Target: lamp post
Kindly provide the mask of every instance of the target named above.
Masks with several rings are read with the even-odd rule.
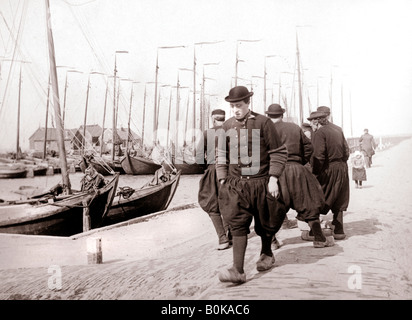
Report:
[[[144,142],[145,124],[145,120],[146,106],[147,88],[147,84],[155,84],[155,82],[146,82],[145,85],[144,94],[143,105],[142,122],[142,146],[144,149]]]
[[[266,64],[267,58],[272,58],[278,56],[276,55],[266,55],[264,58],[264,108],[268,107],[267,106],[266,99],[266,94],[267,88],[266,90],[267,76],[267,69]]]
[[[159,126],[159,111],[157,114],[156,121],[155,126],[156,124],[156,132]],[[159,89],[158,102],[158,106],[160,110],[161,95],[160,93],[161,93]],[[165,84],[160,86],[162,88],[169,87],[172,85]],[[156,144],[157,142],[157,136],[155,142]]]
[[[320,92],[319,87],[319,79],[325,78],[327,77],[322,76],[318,76],[317,79],[317,107],[321,106],[320,105],[320,101],[319,96]]]
[[[235,86],[237,86],[238,72],[238,63],[242,60],[239,60],[238,48],[240,43],[245,42],[258,42],[261,40],[238,40],[240,39],[236,40],[236,55],[235,72]]]
[[[89,93],[90,87],[90,77],[92,74],[96,74],[105,75],[105,74],[98,72],[90,72],[88,78],[87,90],[86,97],[86,101],[84,118],[83,129],[83,136],[82,140],[83,140],[81,153],[82,155],[84,154],[84,150],[86,143],[86,124],[88,108]]]
[[[195,105],[196,105],[194,101],[193,106],[193,129],[196,128],[196,116]],[[186,68],[180,68],[177,70],[183,71],[187,71],[195,73],[195,70],[190,69]],[[194,92],[193,94],[194,100],[196,96],[195,88],[194,86],[193,91]]]
[[[32,63],[28,61],[19,60],[7,59],[1,59],[4,61],[19,62],[20,62],[19,79],[19,87],[17,115],[17,128],[16,147],[16,160],[17,160],[21,158],[20,142],[20,113],[21,97],[21,93],[22,73],[22,64],[25,63]],[[6,90],[7,92],[7,87]]]
[[[128,51],[124,51],[120,50],[119,51],[115,51],[114,68],[114,72],[113,81],[114,81],[113,88],[113,107],[112,132],[112,161],[114,161],[115,153],[115,143],[117,134],[116,133],[116,86],[117,66],[117,54],[124,53],[128,53]]]
[[[201,95],[201,100],[200,117],[200,121],[202,133],[204,130],[206,125],[205,120],[206,119],[208,119],[208,113],[206,113],[207,116],[205,117],[205,80],[211,80],[216,81],[216,79],[209,78],[205,77],[205,66],[218,65],[219,65],[219,62],[212,62],[208,63],[204,63],[203,66],[202,86]]]
[[[336,65],[332,65],[331,69],[330,82],[330,120],[333,124],[333,114],[332,110],[333,104],[332,105],[333,99],[333,68],[337,68],[340,66]]]
[[[131,120],[131,113],[133,98],[133,84],[141,83],[137,81],[133,81],[129,79],[127,79],[127,81],[132,81],[131,86],[130,103],[129,109],[128,122],[128,136],[126,142],[126,152],[128,151],[129,147],[129,142],[131,134],[130,124]],[[126,79],[122,79],[124,80],[126,81]]]
[[[156,61],[155,80],[155,90],[154,103],[153,132],[154,134],[153,139],[154,143],[155,143],[157,139],[156,135],[157,127],[156,129],[157,123],[157,112],[158,114],[157,107],[158,109],[157,100],[158,78],[159,65],[158,61],[159,55],[159,50],[166,49],[185,48],[186,46],[181,45],[179,46],[165,46],[159,47],[157,48]]]
[[[104,107],[102,125],[102,131],[100,145],[100,154],[101,158],[103,154],[104,141],[105,123],[106,110],[107,104],[107,99],[109,87],[109,82],[107,78],[106,80],[106,86],[104,102]]]
[[[194,53],[193,72],[193,110],[194,126],[195,128],[196,116],[196,46],[200,45],[200,46],[204,45],[208,45],[215,44],[223,42],[223,40],[220,41],[202,42],[200,42],[194,43]],[[201,115],[201,122],[202,120],[202,114]],[[202,108],[201,111],[202,112]]]
[[[255,75],[252,75],[252,79],[254,78],[263,79],[264,81],[264,77]],[[263,112],[264,114],[266,106],[265,102],[264,101]],[[253,96],[252,98],[251,96],[251,102],[252,100]],[[266,92],[266,89],[265,90]],[[264,95],[265,97],[265,94]]]
[[[282,90],[282,79],[281,75],[284,74],[293,74],[293,73],[285,71],[281,72],[280,71],[279,78],[279,104],[282,104],[282,96],[281,98]],[[285,103],[286,116],[288,119],[290,115],[289,111],[289,108],[288,108]]]
[[[65,118],[66,103],[67,97],[68,79],[68,74],[69,72],[78,73],[83,73],[83,72],[75,70],[66,70],[65,82],[64,93],[63,104],[62,121],[63,128],[64,128]]]

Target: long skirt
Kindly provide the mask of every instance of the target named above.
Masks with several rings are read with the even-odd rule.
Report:
[[[352,180],[359,181],[367,181],[366,170],[363,166],[363,168],[358,168],[352,167]]]
[[[290,208],[295,210],[298,214],[296,218],[301,221],[312,220],[319,218],[319,215],[325,204],[325,198],[321,186],[316,178],[306,167],[299,163],[295,162],[287,162],[285,169],[281,176],[279,178],[279,183],[285,205],[288,212]]]
[[[317,178],[321,186],[324,193],[325,199],[325,206],[323,210],[322,214],[327,214],[330,209],[333,213],[337,213],[341,211],[346,211],[349,203],[350,189],[349,182],[348,167],[346,162],[333,162],[329,164],[329,168],[317,176]]]

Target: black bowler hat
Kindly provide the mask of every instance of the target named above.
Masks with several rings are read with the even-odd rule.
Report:
[[[284,113],[286,111],[278,104],[271,104],[268,108],[268,109],[265,113],[269,116],[274,115],[272,116],[279,115],[280,115]]]
[[[310,116],[306,119],[309,120],[317,119],[324,118],[327,116],[324,112],[317,111],[313,111],[315,112],[311,112]]]
[[[325,113],[326,115],[330,115],[330,108],[325,106],[319,106],[317,109],[317,111]]]
[[[212,111],[211,115],[221,115],[225,116],[225,111],[221,109],[216,109]]]
[[[229,95],[224,99],[228,102],[236,102],[241,101],[247,98],[252,96],[254,94],[253,92],[249,92],[247,88],[243,86],[236,86],[229,91]]]

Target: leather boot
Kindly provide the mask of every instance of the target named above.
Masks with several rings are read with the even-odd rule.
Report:
[[[344,232],[343,223],[343,213],[344,212],[340,211],[336,213],[333,213],[333,219],[332,224],[334,228],[333,229],[333,235],[335,240],[342,240],[346,238],[346,236]]]
[[[226,234],[226,230],[225,230],[221,216],[217,214],[211,214],[209,215],[211,219],[218,237],[219,244],[218,249],[221,250],[229,248],[230,244],[229,245],[229,240]]]

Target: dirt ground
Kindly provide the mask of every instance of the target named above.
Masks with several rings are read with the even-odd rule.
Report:
[[[199,177],[188,178],[179,185],[176,197],[183,200],[174,202],[174,209],[161,214],[155,214],[132,224],[109,228],[71,239],[65,238],[12,235],[0,235],[0,299],[56,299],[75,300],[80,299],[95,300],[99,299],[144,300],[288,300],[292,299],[341,300],[407,300],[412,299],[412,252],[410,248],[412,241],[410,226],[412,222],[412,170],[409,159],[412,151],[412,138],[393,147],[377,152],[373,159],[373,166],[367,170],[367,180],[362,189],[355,189],[352,180],[350,204],[344,216],[346,239],[335,243],[333,247],[317,249],[311,243],[301,240],[299,229],[282,229],[277,236],[283,245],[274,252],[276,260],[275,267],[265,272],[257,272],[256,267],[260,249],[260,240],[252,231],[250,235],[245,259],[246,283],[235,285],[219,282],[217,276],[219,269],[230,266],[232,261],[231,249],[220,251],[216,250],[217,238],[209,218],[196,204]],[[102,239],[103,264],[87,264],[87,241],[97,237]],[[291,210],[288,214],[292,219],[295,213]]]

